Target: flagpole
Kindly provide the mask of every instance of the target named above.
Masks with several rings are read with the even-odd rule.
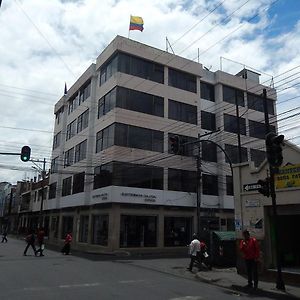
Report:
[[[130,37],[130,25],[129,23],[128,32],[128,40]],[[130,16],[130,22],[131,20],[131,14]]]

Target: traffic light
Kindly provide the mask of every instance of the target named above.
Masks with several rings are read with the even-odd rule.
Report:
[[[30,160],[31,148],[28,146],[23,146],[21,150],[21,154],[20,157],[23,162],[26,162]]]
[[[170,144],[171,152],[175,154],[179,154],[180,150],[180,139],[178,135],[174,135],[169,138]]]
[[[282,151],[282,146],[284,145],[283,141],[284,139],[284,135],[278,135],[278,137],[275,133],[271,132],[266,135],[266,141],[267,158],[270,165],[274,167],[278,167],[282,164],[283,160]]]
[[[269,178],[267,178],[264,180],[259,179],[257,182],[257,184],[262,185],[260,186],[262,187],[258,188],[258,192],[267,197],[271,196],[270,195],[270,182]]]

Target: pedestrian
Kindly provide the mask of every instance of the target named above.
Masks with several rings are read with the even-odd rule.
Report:
[[[187,270],[192,271],[193,267],[195,261],[199,260],[200,250],[200,242],[196,234],[193,234],[192,240],[189,246],[190,261],[189,268],[188,266]]]
[[[68,232],[65,238],[64,245],[61,251],[63,254],[68,255],[69,255],[70,251],[70,247],[72,240],[72,235],[71,231],[68,231]]]
[[[240,249],[244,256],[247,272],[248,279],[248,283],[247,288],[252,288],[253,286],[256,290],[257,289],[258,285],[258,267],[259,253],[260,253],[258,241],[253,237],[250,237],[250,234],[248,230],[244,230],[243,233],[244,238],[245,239],[240,242]]]
[[[201,268],[203,265],[209,270],[213,269],[212,268],[210,257],[208,253],[208,248],[205,242],[204,241],[200,241],[200,254],[199,261]]]
[[[23,254],[25,256],[27,255],[27,251],[30,246],[31,246],[34,252],[35,256],[37,255],[36,249],[35,246],[35,237],[34,232],[32,229],[28,235],[27,235],[25,239],[27,243],[26,247]]]
[[[38,242],[39,248],[36,252],[36,253],[40,253],[39,257],[40,256],[44,256],[43,252],[44,248],[44,240],[45,232],[43,228],[41,227],[38,232],[37,236],[37,240]]]
[[[3,231],[2,236],[2,242],[0,243],[4,243],[5,240],[6,244],[8,240],[7,239],[7,230],[6,227]]]

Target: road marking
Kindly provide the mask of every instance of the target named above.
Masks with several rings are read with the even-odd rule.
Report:
[[[76,284],[64,285],[60,285],[59,288],[67,288],[82,287],[89,287],[98,286],[101,284],[99,283],[84,283],[82,284]]]
[[[119,281],[119,283],[124,284],[130,283],[134,283],[145,282],[145,280],[121,280],[123,281]]]
[[[38,291],[50,289],[46,287],[29,287],[27,288],[22,289],[25,291]]]
[[[168,299],[171,300],[200,300],[204,298],[200,296],[183,296],[185,297],[174,298]]]

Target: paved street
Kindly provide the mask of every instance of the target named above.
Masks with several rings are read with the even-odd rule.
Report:
[[[68,300],[87,299],[144,299],[171,299],[175,300],[184,299],[190,300],[203,299],[251,299],[245,294],[235,292],[198,281],[182,268],[181,272],[169,273],[165,271],[163,267],[159,270],[152,269],[149,265],[127,260],[92,260],[75,256],[64,256],[56,251],[45,250],[45,257],[35,257],[30,248],[26,257],[22,255],[25,245],[24,241],[9,238],[9,243],[0,245],[0,259],[1,269],[0,278],[1,300],[32,299],[54,300],[64,299]],[[254,299],[271,299],[258,296]]]

